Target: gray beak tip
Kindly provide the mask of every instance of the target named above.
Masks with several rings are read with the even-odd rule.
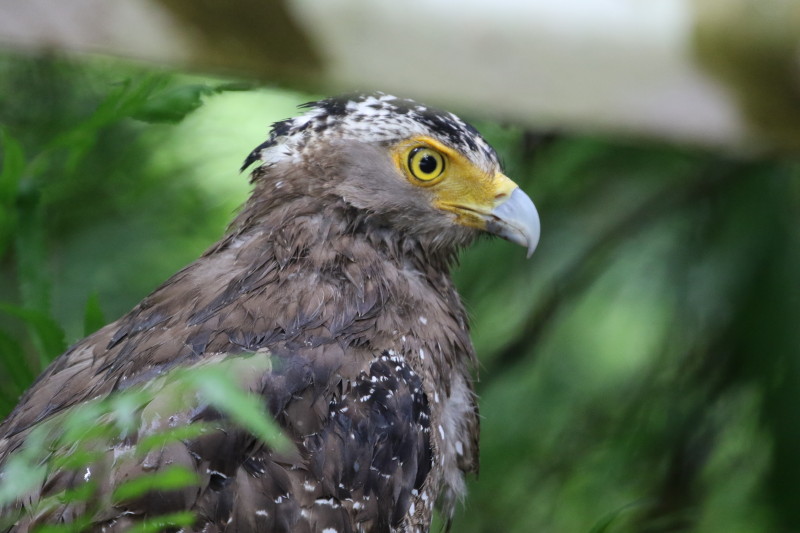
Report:
[[[527,248],[527,258],[531,257],[537,246],[540,238],[540,219],[535,206],[529,196],[519,188],[515,188],[509,197],[494,209],[491,214],[493,218],[487,225],[487,231],[522,246]]]

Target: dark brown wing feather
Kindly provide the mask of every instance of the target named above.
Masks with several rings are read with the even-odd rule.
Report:
[[[216,431],[153,451],[138,460],[126,457],[123,450],[149,431],[170,390],[164,387],[141,412],[140,433],[114,444],[92,467],[92,478],[100,483],[101,502],[91,512],[95,527],[122,531],[140,519],[188,509],[197,513],[196,529],[208,531],[402,531],[428,528],[433,504],[441,490],[458,495],[462,472],[477,469],[477,420],[469,377],[474,355],[468,336],[465,313],[447,274],[453,251],[403,236],[346,205],[339,196],[325,197],[325,190],[315,191],[298,169],[273,169],[257,172],[257,190],[227,236],[197,261],[174,276],[126,316],[75,345],[46,370],[0,427],[0,466],[37,424],[86,400],[133,387],[149,386],[171,368],[208,364],[254,353],[270,358],[270,366],[252,372],[241,386],[259,395],[296,447],[289,452],[277,453],[206,405],[172,413],[177,424],[200,420],[214,423]],[[151,492],[135,500],[110,504],[110,494],[124,481],[180,464],[198,473],[198,484],[168,492]],[[85,472],[53,471],[43,486],[15,505],[27,509],[39,499],[85,482]],[[89,510],[85,504],[63,504],[39,516],[24,515],[15,529],[22,532],[37,523],[69,522]],[[335,161],[318,167],[336,173]],[[451,378],[462,385],[451,394]],[[277,194],[276,182],[287,183]],[[431,250],[447,250],[438,257]]]

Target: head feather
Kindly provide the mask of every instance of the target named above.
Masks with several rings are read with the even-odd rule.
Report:
[[[243,164],[242,171],[258,160],[267,165],[284,160],[301,160],[308,147],[320,141],[346,140],[375,144],[394,142],[417,135],[430,136],[470,157],[477,165],[489,168],[499,166],[497,154],[473,127],[452,113],[431,108],[411,100],[378,92],[346,95],[303,104],[300,108],[308,110],[300,116],[274,123],[269,138],[250,153]]]

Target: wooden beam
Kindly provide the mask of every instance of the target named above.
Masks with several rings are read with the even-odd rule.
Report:
[[[179,68],[249,77],[284,85],[326,92],[359,89],[395,92],[460,110],[542,128],[604,132],[747,149],[800,149],[800,3],[784,0],[534,0],[514,0],[412,0],[404,2],[351,0],[295,0],[286,2],[261,0],[113,0],[0,0],[0,45],[26,50],[97,52],[146,60]]]

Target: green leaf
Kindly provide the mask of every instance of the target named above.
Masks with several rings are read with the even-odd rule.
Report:
[[[73,521],[57,524],[47,524],[37,527],[34,531],[37,533],[79,533],[87,530],[90,525],[90,515],[80,515]],[[54,507],[61,502],[54,501],[53,504]]]
[[[122,393],[111,395],[103,404],[107,406],[116,429],[115,434],[127,434],[136,430],[140,422],[139,413],[143,405],[152,399],[145,391],[133,388]]]
[[[19,184],[26,166],[25,158],[21,144],[6,131],[2,131],[2,147],[0,151],[3,155],[0,173],[0,257],[2,257],[10,242],[12,242],[17,222],[14,206]]]
[[[132,115],[136,119],[152,123],[177,123],[183,119],[189,114],[202,106],[203,96],[214,94],[217,90],[206,85],[193,84],[170,88],[153,95]]]
[[[50,283],[45,266],[46,262],[46,254],[44,220],[41,202],[41,191],[39,186],[31,177],[20,182],[16,202],[17,224],[16,229],[15,250],[20,290],[25,307],[43,312],[50,308]]]
[[[118,486],[114,492],[113,496],[113,500],[117,502],[122,502],[134,499],[151,491],[167,491],[179,489],[200,482],[197,474],[180,465],[174,465],[164,470],[146,474],[126,482]]]
[[[607,533],[615,522],[623,515],[643,506],[645,504],[644,500],[627,504],[609,513],[594,524],[589,533]]]
[[[246,429],[275,449],[280,450],[286,450],[289,446],[289,442],[273,419],[266,411],[259,397],[245,392],[232,380],[225,374],[214,368],[206,368],[188,373],[189,378],[194,382],[204,397],[217,408],[226,414],[242,427]]]
[[[12,456],[7,462],[3,469],[3,474],[5,478],[17,480],[14,484],[7,483],[0,485],[0,505],[10,502],[29,491],[41,485],[45,481],[46,470],[44,466],[31,464],[23,458],[19,456]]]
[[[164,431],[145,436],[136,444],[136,453],[144,455],[154,449],[163,447],[171,443],[176,442],[194,439],[211,430],[214,426],[209,423],[203,423],[198,422],[191,424],[177,427]]]
[[[26,166],[25,158],[22,146],[17,140],[12,137],[6,131],[2,131],[2,148],[3,158],[2,169],[0,172],[0,205],[10,206],[16,196],[18,186]]]
[[[246,81],[235,81],[231,82],[220,83],[213,88],[215,92],[237,92],[248,91],[256,89],[257,85],[252,82]]]
[[[159,516],[143,521],[128,529],[128,533],[155,533],[167,530],[177,530],[191,527],[196,518],[193,512],[189,511],[183,511]]]
[[[49,460],[48,466],[54,470],[80,470],[102,459],[105,455],[105,451],[86,449],[86,443],[87,438],[77,443],[70,449],[69,453],[60,455]]]
[[[89,155],[96,143],[101,130],[109,126],[135,114],[147,101],[155,93],[162,90],[168,82],[169,77],[161,74],[138,77],[135,81],[127,79],[117,83],[98,106],[92,115],[72,129],[55,138],[46,149],[51,150],[62,148],[68,150],[68,156],[64,168],[67,173],[73,172],[85,157]]]
[[[92,293],[87,300],[84,312],[84,335],[87,336],[102,328],[107,323],[101,308],[98,293]]]
[[[66,347],[65,334],[63,330],[52,317],[42,312],[36,310],[24,308],[6,303],[0,303],[0,312],[17,318],[23,321],[31,327],[36,336],[37,343],[44,361],[48,362],[65,351]]]
[[[16,398],[17,393],[22,391],[32,382],[35,377],[35,371],[27,364],[22,347],[16,340],[4,332],[0,330],[0,372],[8,380],[3,382],[9,385],[14,385],[16,390],[13,394]],[[1,395],[7,391],[1,391]]]
[[[60,440],[65,443],[85,442],[90,439],[107,435],[113,435],[111,426],[106,421],[104,416],[107,412],[107,408],[101,401],[91,401],[79,404],[75,407],[66,411],[63,420],[63,435]]]
[[[94,499],[94,494],[98,487],[96,481],[91,481],[80,484],[73,488],[67,490],[60,494],[59,499],[64,503],[87,501]]]
[[[2,471],[4,479],[13,479],[16,483],[0,483],[0,507],[14,500],[43,483],[47,472],[42,460],[45,456],[47,449],[47,428],[38,425],[30,432],[25,441],[25,445],[10,456],[3,466]]]

